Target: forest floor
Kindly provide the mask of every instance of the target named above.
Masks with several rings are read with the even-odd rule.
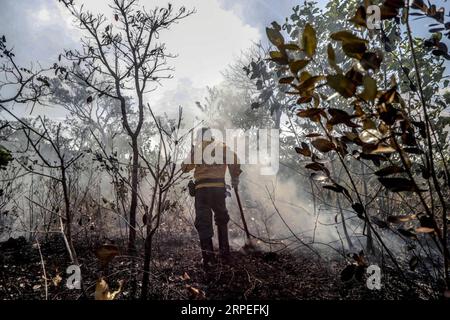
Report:
[[[158,240],[152,265],[151,288],[150,298],[171,300],[188,299],[212,299],[216,300],[235,299],[243,300],[270,299],[311,299],[315,300],[328,299],[365,299],[414,299],[423,298],[403,282],[395,272],[384,270],[382,290],[368,290],[365,281],[352,280],[343,282],[339,274],[346,265],[345,261],[326,262],[314,259],[307,254],[272,253],[268,252],[262,253],[246,254],[241,250],[232,252],[233,258],[230,265],[218,265],[207,274],[202,269],[200,252],[196,238],[190,237]],[[139,297],[139,289],[133,290],[133,282],[140,288],[142,259],[121,255],[115,257],[106,270],[99,271],[99,265],[94,253],[94,246],[87,242],[79,241],[76,246],[81,266],[83,290],[71,290],[66,287],[67,276],[66,269],[69,264],[63,241],[58,237],[54,237],[40,243],[40,251],[36,244],[32,245],[23,238],[8,241],[0,244],[0,299],[43,299],[56,300],[93,299],[97,279],[102,275],[112,291],[118,288],[118,281],[125,281],[122,290],[116,299],[127,300]],[[42,260],[44,261],[46,278],[44,275]]]

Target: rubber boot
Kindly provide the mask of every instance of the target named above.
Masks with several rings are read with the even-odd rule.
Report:
[[[223,264],[229,264],[230,262],[230,249],[228,235],[228,228],[227,224],[223,224],[225,225],[218,225],[217,227],[218,231],[219,249],[220,255],[220,259]]]
[[[211,269],[215,263],[214,250],[213,245],[212,238],[210,238],[206,239],[200,240],[200,244],[202,253],[203,265],[203,266],[206,272],[207,271]]]

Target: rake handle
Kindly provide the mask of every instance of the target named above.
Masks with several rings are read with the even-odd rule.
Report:
[[[246,232],[247,239],[250,239],[250,235],[247,224],[245,218],[241,202],[239,194],[237,188],[234,188],[235,193],[238,205],[240,212],[241,218],[243,223],[245,234]]]

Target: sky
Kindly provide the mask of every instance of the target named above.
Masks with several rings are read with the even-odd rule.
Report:
[[[292,7],[298,3],[294,0],[277,0],[277,14],[274,15],[273,0],[172,0],[171,3],[176,7],[184,5],[189,9],[195,9],[196,13],[176,25],[169,31],[162,34],[161,39],[166,41],[169,52],[179,55],[169,63],[174,67],[174,79],[163,82],[163,86],[153,93],[149,100],[154,105],[173,106],[177,108],[180,104],[194,105],[195,101],[202,100],[205,87],[219,84],[222,80],[221,72],[254,42],[258,42],[265,37],[265,27],[273,21],[282,19],[290,13]],[[1,0],[0,21],[0,33],[5,35],[9,46],[13,46],[20,65],[28,66],[32,63],[40,63],[43,67],[52,65],[64,49],[76,48],[80,38],[80,33],[73,25],[72,20],[61,3],[56,0]],[[110,13],[107,0],[86,1],[74,0],[78,4],[84,3],[86,7],[94,12]],[[141,0],[140,5],[151,7],[167,5],[167,0]],[[59,109],[54,116],[63,116]]]

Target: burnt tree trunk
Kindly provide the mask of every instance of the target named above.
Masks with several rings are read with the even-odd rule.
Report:
[[[73,244],[71,222],[72,224],[72,215],[70,205],[70,201],[69,192],[67,184],[66,168],[63,165],[61,168],[61,181],[63,192],[65,207],[65,218],[66,220],[64,226],[64,230],[67,241],[68,249],[72,264],[78,265],[78,261],[76,252]]]
[[[138,147],[137,138],[133,136],[132,141],[132,151],[133,157],[132,161],[131,184],[131,198],[129,216],[129,234],[128,249],[130,254],[134,255],[136,251],[136,218],[138,199],[138,183],[139,161],[139,151]]]

